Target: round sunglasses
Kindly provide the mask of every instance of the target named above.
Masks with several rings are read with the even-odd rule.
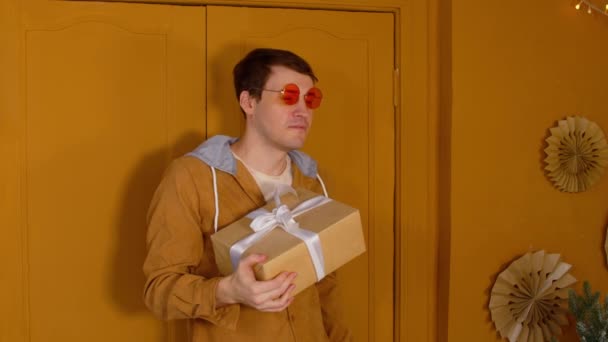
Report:
[[[280,90],[275,90],[262,88],[262,90],[281,93],[280,97],[286,105],[294,105],[299,101],[300,97],[300,91],[299,87],[295,84],[289,83]],[[311,109],[315,109],[319,107],[321,103],[323,96],[321,91],[318,87],[313,87],[308,90],[304,96],[304,100],[307,107]]]

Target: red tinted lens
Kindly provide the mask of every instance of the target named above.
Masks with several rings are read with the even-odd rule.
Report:
[[[309,90],[304,97],[307,107],[311,109],[314,109],[319,107],[321,103],[321,101],[323,97],[321,90],[318,88],[314,87],[310,89]]]
[[[292,105],[297,103],[299,99],[300,92],[299,87],[295,84],[287,84],[283,89],[281,93],[282,95],[282,100],[288,105]]]

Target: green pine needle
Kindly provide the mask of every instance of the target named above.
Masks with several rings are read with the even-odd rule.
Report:
[[[592,292],[589,282],[585,281],[583,285],[583,293],[580,297],[573,289],[569,289],[569,309],[576,320],[576,330],[582,342],[608,342],[608,296],[606,296],[602,306],[600,302],[600,292]]]

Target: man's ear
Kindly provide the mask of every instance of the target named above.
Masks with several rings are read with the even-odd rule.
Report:
[[[257,104],[257,100],[251,96],[251,95],[248,90],[243,90],[240,94],[239,98],[239,102],[240,106],[247,116],[248,116],[252,115]]]

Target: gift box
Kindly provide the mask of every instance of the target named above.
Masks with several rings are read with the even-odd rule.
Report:
[[[257,280],[270,280],[283,271],[296,272],[294,295],[317,282],[319,276],[330,273],[366,251],[359,210],[304,189],[298,189],[294,192],[282,196],[278,208],[274,201],[227,226],[211,236],[216,262],[219,270],[224,276],[233,273],[233,266],[238,264],[238,260],[252,254],[263,254],[268,257],[265,262],[257,265],[254,269]],[[304,240],[293,235],[294,230],[283,230],[284,225],[297,227],[306,231],[302,234],[309,237]],[[267,230],[263,233],[257,233],[251,228],[261,221]],[[246,239],[256,238],[255,234],[263,234],[261,238],[248,246]],[[282,225],[285,220],[289,222]]]

